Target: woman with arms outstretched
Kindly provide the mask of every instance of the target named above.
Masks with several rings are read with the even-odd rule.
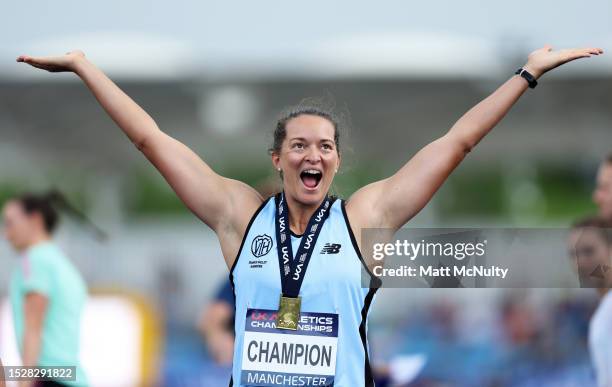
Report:
[[[341,161],[338,131],[339,123],[333,112],[302,105],[290,110],[277,122],[271,154],[272,164],[282,177],[284,192],[265,200],[247,184],[218,175],[188,147],[161,131],[153,119],[78,51],[55,57],[20,56],[17,60],[51,72],[72,71],[81,78],[105,110],[136,146],[160,172],[188,208],[217,233],[233,285],[236,298],[236,338],[231,385],[304,385],[373,386],[366,336],[368,311],[377,287],[361,288],[361,269],[375,264],[360,255],[360,233],[363,228],[385,228],[397,230],[420,211],[466,155],[504,116],[518,99],[542,74],[569,61],[602,53],[602,49],[590,48],[553,51],[549,45],[531,53],[525,66],[494,92],[459,119],[446,134],[423,148],[393,175],[359,189],[346,202],[329,197],[328,192]]]

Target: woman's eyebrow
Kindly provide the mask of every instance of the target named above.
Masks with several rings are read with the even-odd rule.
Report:
[[[301,137],[297,137],[293,138],[290,138],[289,141],[305,141],[303,142],[309,141],[305,138]],[[331,139],[320,139],[319,142],[330,142],[332,143],[335,142]]]

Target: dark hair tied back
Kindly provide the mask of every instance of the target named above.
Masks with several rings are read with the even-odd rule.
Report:
[[[71,205],[64,195],[57,190],[53,189],[44,194],[25,193],[15,199],[23,206],[24,211],[28,214],[38,213],[42,216],[46,232],[52,233],[56,230],[60,217],[60,211],[65,212],[76,220],[89,226],[98,240],[105,240],[107,237],[105,233],[95,225],[81,212]]]
[[[275,153],[280,153],[282,144],[286,137],[286,125],[292,119],[302,115],[310,115],[322,117],[329,121],[334,126],[334,140],[338,153],[340,153],[340,134],[345,132],[350,125],[350,120],[348,112],[346,108],[338,109],[332,96],[328,96],[319,98],[309,98],[302,100],[299,104],[285,109],[278,118],[274,132],[272,145],[268,150],[270,154]]]

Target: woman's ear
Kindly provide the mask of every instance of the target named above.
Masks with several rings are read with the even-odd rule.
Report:
[[[32,213],[27,215],[31,225],[32,225],[36,228],[46,230],[45,222],[44,219],[43,215],[39,212],[34,212]]]
[[[277,152],[273,152],[271,155],[272,164],[273,164],[275,170],[279,171],[281,170],[280,163],[280,157]]]

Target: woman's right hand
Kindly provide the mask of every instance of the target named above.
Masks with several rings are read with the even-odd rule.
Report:
[[[22,55],[17,58],[17,62],[21,62],[26,63],[34,67],[51,72],[75,72],[76,66],[77,63],[85,58],[84,53],[79,50],[69,52],[64,55],[60,56],[34,57],[26,55]]]
[[[603,49],[594,47],[588,48],[564,49],[553,51],[552,46],[546,45],[544,47],[534,51],[529,55],[527,63],[522,67],[533,75],[536,79],[545,73],[561,65],[577,59],[590,57],[594,55],[598,55],[603,54]]]

